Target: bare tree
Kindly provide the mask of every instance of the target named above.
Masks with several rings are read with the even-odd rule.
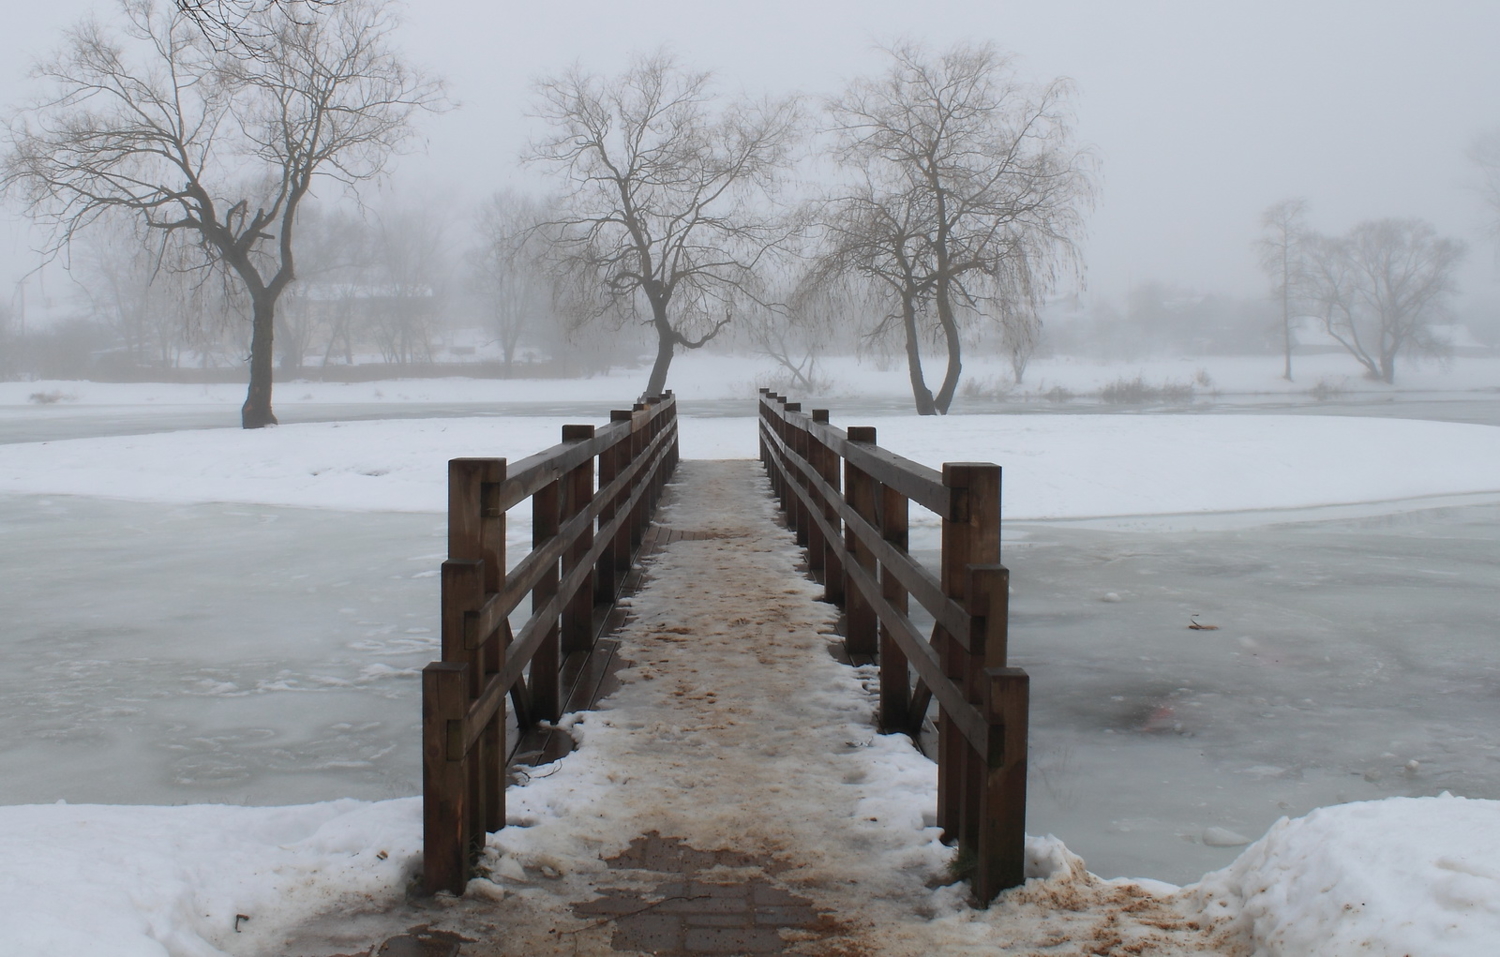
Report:
[[[1388,219],[1361,223],[1340,238],[1309,234],[1304,241],[1308,297],[1320,308],[1326,329],[1366,369],[1369,376],[1393,384],[1397,357],[1404,353],[1436,353],[1444,347],[1432,334],[1429,326],[1444,313],[1448,298],[1456,289],[1454,272],[1466,249],[1460,241],[1438,237],[1432,224],[1416,219]]]
[[[754,295],[740,299],[734,309],[735,336],[757,353],[774,361],[780,370],[757,380],[757,385],[808,396],[824,393],[831,383],[820,371],[820,361],[835,345],[842,331],[850,327],[850,305],[840,282],[826,283],[816,269],[794,272],[789,267],[767,271]]]
[[[1293,381],[1292,358],[1292,305],[1298,294],[1303,238],[1306,231],[1305,220],[1306,202],[1298,197],[1275,203],[1263,212],[1261,222],[1264,232],[1257,244],[1260,265],[1272,282],[1273,293],[1281,302],[1284,357],[1284,380]]]
[[[446,218],[433,207],[412,205],[383,211],[372,229],[370,263],[364,286],[370,328],[386,362],[399,365],[432,361],[432,340],[443,311],[449,259],[446,239]]]
[[[534,143],[526,158],[566,175],[573,184],[554,223],[559,251],[575,273],[595,282],[591,319],[613,310],[628,316],[641,313],[655,332],[658,349],[646,392],[661,393],[676,349],[700,349],[730,322],[732,299],[743,292],[760,261],[785,240],[787,227],[770,217],[766,198],[778,173],[787,165],[798,116],[791,102],[716,104],[709,90],[710,74],[683,70],[669,54],[661,53],[636,60],[622,76],[607,79],[575,70],[536,83],[537,115],[551,124],[552,134]]]
[[[550,234],[547,225],[551,208],[537,199],[508,191],[497,192],[480,210],[478,220],[480,243],[470,254],[471,277],[475,293],[489,315],[502,354],[506,376],[512,375],[515,356],[524,338],[554,316],[559,296],[557,277],[551,274],[547,258]]]
[[[409,68],[388,43],[395,22],[383,0],[344,0],[325,17],[269,22],[262,57],[248,58],[222,55],[176,7],[164,12],[149,0],[123,0],[125,41],[143,57],[133,60],[113,33],[92,20],[70,31],[62,51],[37,71],[53,90],[12,124],[3,175],[5,188],[21,192],[33,216],[52,226],[57,249],[108,211],[128,211],[156,230],[190,232],[210,258],[238,277],[251,304],[250,381],[241,424],[250,429],[276,423],[271,404],[276,302],[294,278],[294,233],[298,209],[320,176],[350,185],[381,175],[390,155],[413,137],[413,114],[444,107],[442,85]]]
[[[927,222],[914,193],[881,194],[866,173],[862,182],[826,206],[822,217],[827,244],[808,282],[830,288],[846,277],[857,276],[876,291],[876,298],[893,306],[867,334],[872,340],[900,339],[905,352],[910,383],[918,412],[924,416],[938,411],[924,374],[920,347],[933,285],[928,259],[929,249],[924,228]]]
[[[1037,89],[1018,82],[1010,62],[991,46],[960,44],[935,57],[916,44],[902,43],[885,50],[892,64],[882,77],[857,79],[829,107],[837,142],[836,159],[859,178],[858,186],[833,206],[843,211],[835,233],[854,244],[861,270],[898,290],[914,393],[919,413],[947,413],[961,376],[962,322],[987,313],[1006,325],[1035,326],[1040,302],[1067,274],[1081,275],[1077,244],[1094,192],[1092,155],[1072,144],[1071,85],[1062,78]],[[948,362],[941,386],[930,398],[920,367],[914,324],[923,304],[930,304]],[[1035,331],[1019,330],[1012,343],[1034,342]],[[861,223],[873,231],[861,238],[856,231]]]
[[[334,6],[343,0],[173,0],[173,4],[218,49],[256,56],[264,55],[265,42],[273,36],[266,27],[275,21],[268,16],[276,12],[293,22],[304,23],[321,8]]]
[[[205,267],[202,256],[177,234],[148,231],[135,216],[121,215],[101,220],[88,232],[70,260],[69,273],[83,294],[90,314],[117,336],[129,365],[139,368],[176,368],[189,345],[202,343],[208,333],[216,330],[224,312],[221,278]]]

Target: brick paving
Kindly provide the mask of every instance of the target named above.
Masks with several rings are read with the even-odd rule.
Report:
[[[611,869],[633,871],[635,887],[601,888],[601,898],[573,906],[574,915],[613,925],[612,947],[617,951],[672,955],[786,954],[790,946],[840,936],[842,928],[829,914],[817,911],[812,902],[772,883],[779,868],[774,862],[731,850],[705,851],[654,833],[633,840],[629,849],[607,862]],[[659,874],[663,879],[648,891],[640,891],[638,881],[649,874]],[[728,877],[729,872],[759,868],[763,873],[743,879]]]

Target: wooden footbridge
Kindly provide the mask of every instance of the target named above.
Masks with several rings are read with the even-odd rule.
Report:
[[[967,863],[975,900],[982,905],[1023,880],[1028,677],[1006,663],[1008,573],[1000,563],[1000,466],[988,463],[947,463],[939,472],[878,447],[874,428],[835,428],[825,410],[802,411],[798,404],[764,391],[759,399],[760,458],[786,522],[805,551],[806,573],[822,584],[824,600],[841,608],[842,641],[852,662],[879,664],[879,731],[917,735],[933,701],[937,702],[938,824]],[[449,463],[449,557],[442,567],[441,658],[423,672],[424,798],[424,884],[427,891],[463,893],[487,835],[506,826],[506,768],[518,736],[555,721],[590,694],[575,689],[597,684],[599,639],[643,546],[672,533],[652,530],[653,515],[678,462],[676,401],[670,393],[612,413],[608,426],[563,426],[561,444],[520,461],[457,458]],[[942,518],[941,567],[929,570],[908,552],[909,508],[914,504]],[[532,548],[516,562],[506,555],[506,515],[530,500]],[[756,608],[736,608],[735,625],[754,643]],[[709,678],[731,691],[740,677],[726,672]],[[912,619],[913,602],[932,623],[930,635]],[[775,798],[767,793],[763,814],[775,815]],[[734,495],[760,495],[742,482]],[[760,660],[778,646],[767,637]]]

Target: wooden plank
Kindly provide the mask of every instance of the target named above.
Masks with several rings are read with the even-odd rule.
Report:
[[[1020,668],[991,668],[986,670],[987,691],[986,709],[991,726],[990,743],[986,756],[974,883],[975,896],[985,906],[1002,891],[1023,884],[1025,879],[1025,828],[1029,719],[1029,675]]]
[[[960,737],[985,746],[987,729],[980,711],[965,698],[959,686],[944,675],[937,652],[909,620],[897,615],[885,604],[875,577],[856,565],[847,568],[850,583],[864,594],[881,616],[888,615],[893,627],[892,632],[913,667],[933,692],[945,714],[949,714]]]
[[[1008,619],[1009,571],[1002,565],[969,565],[970,583],[968,589],[967,610],[978,626],[970,633],[975,637],[973,653],[983,668],[1002,668],[1007,665],[1008,647]]]
[[[467,787],[462,742],[454,740],[453,727],[456,721],[461,725],[463,711],[466,705],[467,664],[434,661],[423,670],[423,823],[424,845],[423,880],[425,892],[431,895],[443,889],[461,895],[468,881],[468,860],[466,842]]]
[[[567,578],[591,552],[594,541],[594,522],[592,504],[594,493],[594,461],[590,459],[568,472],[562,484],[562,515],[566,524],[571,525],[573,520],[583,520],[578,532],[567,535],[567,546],[562,558],[562,573]],[[594,568],[590,561],[584,572],[585,582],[567,599],[563,609],[560,638],[563,656],[588,650],[592,640],[592,613],[595,589],[593,580]],[[595,431],[592,425],[563,426],[563,439],[589,439]]]
[[[559,597],[559,557],[542,566],[531,593],[533,616],[527,627],[536,622],[541,636],[531,657],[528,686],[536,719],[547,721],[559,720],[561,703],[559,679],[560,654],[559,645],[559,615],[563,601]],[[561,490],[559,480],[538,489],[533,495],[533,546],[559,542]]]
[[[466,734],[470,740],[478,734],[482,724],[502,702],[509,688],[518,680],[544,634],[541,627],[546,618],[560,610],[561,602],[559,597],[550,607],[544,608],[524,624],[510,648],[506,662],[496,679],[489,681],[471,708],[469,729]],[[632,510],[628,507],[619,511],[599,533],[588,559],[594,561],[614,534],[628,528]],[[574,575],[559,583],[559,596],[572,595],[571,589],[579,586],[584,579],[576,569]],[[628,504],[638,501],[646,492],[644,483],[636,487]]]
[[[947,629],[960,632],[967,639],[967,616],[960,605],[943,594],[938,580],[931,572],[910,556],[894,549],[884,542],[878,530],[846,503],[833,486],[825,482],[808,468],[807,474],[814,494],[823,496],[835,502],[840,517],[846,527],[853,526],[857,535],[874,554],[877,562],[889,565],[912,597]],[[830,521],[824,524],[824,534],[841,541],[844,537]],[[801,468],[805,465],[792,459],[791,466]],[[769,439],[773,444],[777,441],[774,435]]]
[[[887,732],[914,731],[913,720],[907,709],[911,702],[909,664],[895,637],[890,622],[881,617],[879,682],[880,692],[879,724]],[[882,486],[880,493],[880,523],[884,542],[904,554],[908,544],[908,500],[892,487]],[[880,566],[880,580],[882,595],[888,605],[903,619],[908,619],[907,592],[888,564],[882,562]]]
[[[846,522],[844,557],[847,574],[857,565],[864,573],[874,574],[876,562],[868,540],[859,534],[859,526],[872,529],[875,518],[877,487],[870,477],[846,458],[844,462],[845,503],[853,512],[858,521]],[[846,645],[850,656],[875,656],[878,651],[878,620],[873,606],[862,590],[846,594]],[[851,427],[848,431],[851,442],[875,444],[877,431],[871,427]]]
[[[670,420],[675,416],[675,399],[652,405],[638,403],[627,423],[612,419],[609,425],[598,428],[593,439],[564,442],[510,464],[508,478],[501,484],[499,502],[501,509],[509,509],[534,494],[536,490],[558,479],[585,460],[596,456],[622,435],[645,429],[659,418]]]
[[[910,500],[940,515],[944,514],[948,500],[938,471],[888,450],[851,443],[843,429],[820,423],[812,423],[806,428],[842,459],[852,459],[855,465],[881,484],[893,486]],[[762,398],[762,409],[767,417],[784,420],[788,417],[776,402],[768,402]]]
[[[529,593],[549,563],[560,560],[567,546],[569,535],[581,534],[584,529],[608,504],[615,495],[623,496],[619,502],[626,503],[640,501],[631,491],[631,485],[646,467],[657,467],[666,460],[666,446],[676,438],[675,431],[661,436],[651,451],[652,458],[639,459],[614,479],[610,485],[596,493],[588,508],[559,529],[557,535],[512,568],[500,593],[488,597],[480,610],[476,628],[480,635],[487,636],[494,633]],[[622,535],[629,530],[628,525],[615,522],[620,513],[630,518],[628,507],[618,503],[608,526],[616,537],[612,551],[627,548]],[[622,551],[624,567],[628,570],[630,551]],[[605,526],[600,526],[595,539],[606,535]],[[596,548],[590,553],[597,559],[602,550]]]

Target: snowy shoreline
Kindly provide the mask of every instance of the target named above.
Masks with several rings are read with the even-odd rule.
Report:
[[[421,849],[418,798],[371,802],[348,800],[282,807],[41,805],[0,806],[0,941],[29,954],[209,955],[261,953],[295,924],[334,909],[377,909],[401,900]],[[1368,515],[1500,498],[1500,427],[1369,418],[1154,414],[1150,416],[955,416],[935,421],[905,415],[859,416],[879,430],[882,446],[935,465],[944,458],[990,458],[1006,467],[1006,519],[1142,529],[1288,521],[1341,510]],[[1178,892],[1151,880],[1140,883],[1267,954],[1491,954],[1500,925],[1500,801],[1423,797],[1340,804],[1277,823],[1231,865]],[[525,455],[556,442],[558,426],[577,417],[409,419],[295,425],[251,434],[232,428],[0,445],[0,495],[81,496],[170,503],[229,502],[366,512],[442,513],[445,458],[455,455]],[[748,417],[683,420],[685,458],[746,458],[755,455],[754,424]],[[0,415],[38,417],[118,403],[123,386],[80,392],[76,406],[37,406],[20,393],[46,384],[0,383]],[[385,386],[388,401],[494,401],[495,385],[441,383]],[[570,390],[570,399],[618,405],[629,383],[619,376]],[[200,389],[192,397],[161,389],[155,395],[196,407],[239,402],[238,388]],[[1037,854],[1054,859],[1052,881],[1065,881],[1066,848],[1042,841]],[[132,401],[154,403],[155,387],[140,387]],[[516,521],[511,536],[525,538],[525,522]]]

